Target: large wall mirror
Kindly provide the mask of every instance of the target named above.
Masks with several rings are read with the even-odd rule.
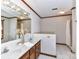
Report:
[[[31,18],[29,17],[29,13],[15,4],[14,3],[9,1],[9,3],[4,3],[8,0],[4,0],[2,3],[1,10],[1,29],[2,27],[1,32],[1,43],[4,43],[10,41],[18,39],[17,38],[17,34],[19,38],[21,36],[19,35],[23,33],[24,35],[28,33],[31,33]]]
[[[17,32],[16,32],[18,36],[19,37],[16,37],[20,39],[22,34],[25,35],[29,33],[31,33],[31,19],[30,18],[24,19],[19,19],[18,17],[17,22]]]

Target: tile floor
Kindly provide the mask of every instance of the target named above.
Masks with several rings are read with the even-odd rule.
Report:
[[[69,49],[70,48],[65,47],[67,46],[61,45],[57,45],[57,58],[47,56],[43,55],[40,55],[38,59],[76,59],[75,54],[71,53]]]

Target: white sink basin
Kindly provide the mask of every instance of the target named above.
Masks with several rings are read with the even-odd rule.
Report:
[[[18,45],[19,45],[23,46],[21,45],[28,47],[34,46],[33,45],[33,43],[29,42],[20,43],[22,42],[18,43]]]
[[[5,48],[1,49],[1,54],[7,53],[9,50],[8,48]]]

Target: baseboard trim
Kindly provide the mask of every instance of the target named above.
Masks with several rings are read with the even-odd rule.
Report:
[[[51,55],[46,53],[42,53],[42,51],[40,54],[52,57],[56,58],[58,56],[54,55]]]
[[[71,50],[72,53],[77,53],[75,52]]]
[[[71,51],[71,48],[66,44],[66,45]]]
[[[72,53],[75,53],[67,44],[66,45],[70,50]]]
[[[61,43],[55,43],[58,45],[64,45],[68,47],[72,53],[77,53],[73,51],[67,44]]]
[[[61,43],[57,43],[56,44],[61,45],[65,45],[67,44]]]

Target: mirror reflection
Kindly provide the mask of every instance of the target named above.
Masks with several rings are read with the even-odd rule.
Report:
[[[23,34],[24,35],[28,33],[31,33],[31,20],[29,16],[29,13],[18,6],[12,2],[9,1],[8,3],[7,0],[5,0],[2,2],[1,11],[1,26],[2,24],[1,29],[1,43],[7,42],[10,41],[15,40],[22,37],[20,36]]]

